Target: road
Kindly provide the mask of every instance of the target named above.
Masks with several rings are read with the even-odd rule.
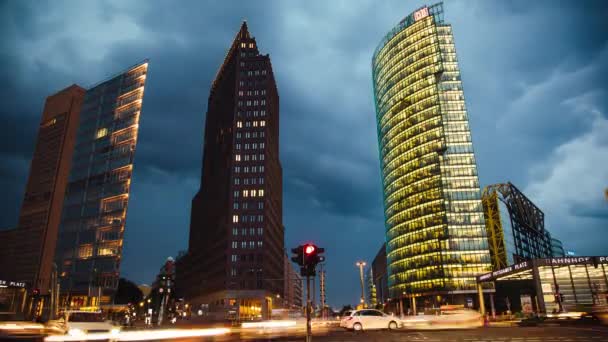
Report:
[[[389,342],[406,341],[441,342],[445,341],[456,342],[487,342],[491,341],[502,342],[608,342],[608,327],[597,325],[586,325],[582,326],[555,326],[533,327],[502,327],[482,328],[466,330],[445,330],[423,331],[400,330],[394,331],[372,331],[356,332],[348,331],[338,328],[332,328],[316,331],[313,342],[343,342],[370,341]],[[291,331],[257,332],[248,332],[235,330],[222,335],[210,337],[179,337],[175,335],[167,339],[162,338],[159,330],[146,330],[148,336],[130,336],[122,333],[116,340],[120,341],[147,340],[191,342],[198,341],[207,341],[222,342],[247,340],[248,341],[304,341],[304,331],[300,330]],[[0,340],[43,341],[44,336],[13,336],[14,340],[0,334]],[[62,336],[53,336],[52,340],[60,340]]]
[[[449,341],[458,342],[485,342],[489,341],[506,342],[608,342],[608,327],[599,326],[569,327],[558,326],[560,327],[539,327],[485,328],[466,330],[422,331],[417,332],[409,331],[374,331],[358,333],[346,331],[334,331],[324,336],[314,336],[313,342],[321,342],[380,341],[384,342],[399,341],[414,341],[437,342]],[[287,338],[282,341],[298,341],[300,340]]]

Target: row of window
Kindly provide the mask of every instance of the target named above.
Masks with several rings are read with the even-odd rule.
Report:
[[[243,138],[244,137],[245,139],[254,138],[259,138],[257,137],[264,138],[265,136],[265,132],[263,131],[259,131],[261,132],[255,131],[251,132],[247,131],[248,132],[244,132],[244,134],[241,132],[237,132],[236,134],[236,138],[239,139]]]
[[[243,161],[247,161],[251,160],[253,161],[257,161],[258,159],[262,161],[265,160],[265,155],[263,154],[259,154],[259,159],[257,154],[253,154],[249,155],[250,154],[245,154],[242,159]],[[236,154],[235,157],[235,161],[241,161],[241,156],[240,154]]]
[[[243,249],[249,248],[252,249],[257,247],[258,248],[262,248],[263,246],[263,241],[240,241],[240,248]],[[239,241],[232,241],[232,249],[238,249],[239,247]]]
[[[239,202],[234,202],[233,205],[233,209],[249,209],[251,203],[251,209],[255,209],[255,204],[256,202],[241,202],[239,205]],[[257,203],[257,209],[264,209],[264,202],[260,202],[262,201],[258,202]]]
[[[239,91],[238,94],[240,96],[255,96],[264,95],[266,94],[266,90],[264,89],[260,90],[255,90]],[[240,81],[241,84],[239,85],[243,85],[244,81]]]
[[[259,184],[262,185],[264,184],[264,178],[262,177],[254,177],[252,178],[243,178],[243,184],[246,185],[252,184],[253,185]],[[236,185],[240,185],[241,183],[241,178],[236,177],[235,179],[234,177],[234,184]]]
[[[245,120],[244,127],[248,128],[251,127],[260,127],[265,127],[266,125],[266,121],[264,120],[257,121],[259,120],[249,121],[250,120],[246,121]],[[240,119],[238,122],[237,120],[237,128],[243,128],[243,123]]]
[[[243,168],[243,172],[246,173],[250,173],[248,172],[255,173],[259,173],[257,172],[263,173],[265,170],[265,166],[261,165],[263,166],[244,166]],[[236,173],[240,173],[241,171],[241,167],[239,166],[235,166],[234,168],[234,172]]]
[[[254,149],[254,150],[259,148],[260,149],[264,149],[265,147],[265,143],[263,142],[259,143],[251,143],[253,144],[246,143],[242,145],[241,143],[237,143],[235,146],[236,151],[237,150],[241,150],[241,148],[242,146],[244,150]]]
[[[266,104],[266,100],[248,100],[246,101],[238,101],[238,105],[239,107],[243,107],[244,105],[248,107],[251,106],[259,106],[257,105],[265,106]]]
[[[256,235],[256,231],[258,236],[262,236],[263,234],[263,229],[262,227],[259,227],[255,228],[240,228],[242,229],[236,228],[232,228],[232,235],[234,236],[238,236],[240,230],[240,235],[245,236],[249,235],[252,236]]]
[[[249,117],[253,116],[254,117],[259,117],[257,116],[265,117],[266,115],[266,110],[256,110],[252,111],[237,111],[237,117],[243,117],[244,115],[249,118]]]
[[[265,216],[261,215],[241,215],[240,218],[240,222],[244,223],[251,222],[256,222],[256,218],[257,218],[257,222],[263,222]],[[232,222],[235,223],[239,223],[239,215],[233,215],[233,219]]]

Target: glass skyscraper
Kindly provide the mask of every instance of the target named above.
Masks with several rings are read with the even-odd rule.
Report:
[[[443,21],[443,3],[424,6],[406,17],[385,36],[374,53],[372,61],[373,83],[384,201],[389,291],[391,299],[416,296],[420,306],[447,302],[464,304],[468,292],[472,302],[476,288],[475,276],[490,271],[491,267],[475,160],[451,26]]]
[[[88,89],[81,108],[80,119],[59,230],[55,259],[59,273],[61,293],[61,306],[83,306],[110,303],[118,284],[122,248],[133,161],[137,139],[138,128],[148,64],[145,60],[114,77]]]

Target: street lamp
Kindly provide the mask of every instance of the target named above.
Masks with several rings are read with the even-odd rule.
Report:
[[[359,267],[361,290],[361,304],[365,305],[365,301],[364,286],[364,276],[363,269],[366,265],[366,262],[364,261],[357,261],[355,265]]]

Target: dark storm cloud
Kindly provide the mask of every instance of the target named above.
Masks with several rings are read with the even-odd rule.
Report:
[[[328,258],[328,297],[333,305],[358,301],[357,274],[354,262],[358,259],[372,260],[384,238],[382,199],[370,66],[373,50],[384,35],[407,14],[423,4],[399,1],[229,2],[115,2],[3,2],[0,17],[0,73],[4,86],[0,96],[0,115],[5,132],[0,136],[0,184],[7,194],[0,199],[2,210],[0,227],[15,225],[44,98],[72,83],[93,84],[147,57],[150,63],[131,192],[123,261],[123,275],[138,282],[151,282],[163,259],[187,247],[190,201],[199,186],[204,120],[210,85],[242,20],[246,18],[263,54],[270,53],[281,101],[281,159],[284,175],[284,223],[286,227],[286,247],[313,240],[326,247]],[[571,248],[593,254],[607,253],[606,247],[581,235],[571,237],[576,228],[596,233],[608,225],[605,206],[599,190],[608,184],[606,167],[608,148],[601,138],[606,122],[608,92],[603,79],[608,72],[607,14],[605,2],[451,1],[445,3],[445,20],[453,25],[482,185],[511,180],[545,211],[548,227]]]

